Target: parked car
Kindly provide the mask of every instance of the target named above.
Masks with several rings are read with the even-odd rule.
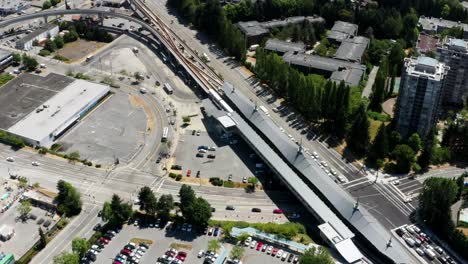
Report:
[[[256,245],[256,250],[259,251],[260,251],[263,245],[263,243],[262,242],[258,242],[257,247]]]
[[[189,177],[191,176],[191,170],[189,170],[191,169],[187,170],[187,172],[186,176]]]
[[[215,159],[216,157],[217,156],[213,154],[209,154],[207,157],[211,159]]]
[[[204,154],[202,153],[198,153],[197,152],[196,157],[201,158],[205,157],[204,156]]]
[[[281,214],[284,212],[282,210],[277,208],[278,209],[274,209],[273,212],[275,214]]]
[[[229,210],[234,211],[235,209],[235,207],[231,205],[227,205],[229,206],[226,206],[226,210]]]
[[[252,212],[260,213],[261,211],[261,209],[259,208],[252,208]]]

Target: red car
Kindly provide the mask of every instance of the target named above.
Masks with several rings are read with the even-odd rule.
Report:
[[[175,253],[171,251],[166,251],[165,254],[166,255],[173,257],[175,256]]]
[[[120,253],[124,255],[129,256],[131,253],[132,252],[126,249],[122,249]]]
[[[263,245],[263,243],[262,242],[258,242],[257,247],[256,245],[256,249],[257,251],[261,250],[261,249]]]
[[[113,264],[122,264],[120,261],[114,260]]]
[[[190,177],[191,173],[191,170],[189,170],[191,169],[187,170],[187,175],[185,176]]]
[[[278,248],[274,248],[271,254],[271,256],[275,256],[279,250]]]
[[[179,252],[176,257],[178,259],[182,261],[186,261],[185,260],[187,256],[187,253],[185,252]]]
[[[281,214],[284,212],[280,209],[274,209],[273,212],[275,214]]]
[[[103,237],[102,237],[98,240],[101,242],[105,244],[108,244],[109,242],[109,240]]]

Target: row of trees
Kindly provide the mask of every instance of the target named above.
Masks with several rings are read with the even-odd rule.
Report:
[[[39,65],[36,59],[33,58],[24,53],[21,55],[17,53],[13,53],[12,56],[12,61],[14,65],[18,65],[21,64],[29,71],[34,71],[37,67]]]
[[[171,0],[167,3],[181,12],[182,16],[186,18],[190,23],[195,25],[202,31],[214,37],[223,48],[230,54],[234,56],[241,61],[245,61],[246,46],[244,37],[237,27],[233,23],[231,20],[227,19],[224,9],[223,9],[218,0],[208,0],[203,2],[192,0]]]
[[[65,43],[71,42],[77,40],[79,37],[91,41],[96,41],[109,43],[113,40],[113,36],[106,31],[93,24],[90,24],[85,21],[70,22],[68,21],[62,21],[59,26],[60,30],[68,30],[69,32],[65,34],[63,38]]]
[[[428,225],[438,236],[448,242],[453,249],[466,259],[468,258],[468,237],[463,234],[460,230],[456,229],[451,217],[451,205],[463,197],[465,203],[468,202],[467,188],[464,185],[464,177],[468,176],[465,174],[455,180],[443,178],[430,178],[425,181],[420,195],[419,206],[419,216],[424,223]]]
[[[295,108],[311,121],[315,122],[324,121],[334,127],[332,131],[337,137],[342,138],[346,134],[348,119],[352,106],[350,106],[350,95],[351,89],[342,82],[339,86],[333,82],[325,80],[322,76],[316,75],[305,75],[297,70],[292,68],[283,61],[281,57],[275,54],[266,52],[260,48],[256,52],[257,58],[255,70],[258,77],[268,84],[274,91],[288,99],[290,104],[295,105]]]
[[[169,195],[162,195],[158,200],[155,195],[153,191],[149,187],[145,186],[140,189],[138,196],[140,203],[140,210],[145,211],[149,215],[154,216],[157,214],[162,220],[164,222],[168,220],[170,216],[170,212],[174,207],[174,201],[172,195],[168,194]]]
[[[206,200],[200,197],[196,197],[195,193],[191,187],[185,184],[181,186],[179,191],[180,201],[179,208],[184,219],[195,226],[200,227],[207,225],[208,222],[212,215],[211,212],[211,206]],[[145,186],[140,189],[138,196],[140,203],[140,210],[145,211],[147,215],[153,216],[157,215],[162,219],[163,223],[169,219],[171,210],[175,207],[172,195],[162,195],[158,200],[150,187]]]
[[[83,238],[78,237],[72,240],[72,252],[64,252],[59,255],[55,256],[53,259],[53,263],[56,264],[78,264],[80,263],[80,259],[84,257],[90,246],[87,240]]]

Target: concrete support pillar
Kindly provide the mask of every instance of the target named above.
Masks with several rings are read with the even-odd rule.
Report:
[[[103,26],[104,16],[104,14],[103,13],[99,13],[99,25],[102,26]]]
[[[44,19],[44,23],[47,24],[48,22],[48,16],[44,16],[43,19]]]

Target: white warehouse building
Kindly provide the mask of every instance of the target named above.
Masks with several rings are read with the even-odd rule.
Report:
[[[16,42],[16,47],[17,49],[26,50],[26,51],[32,49],[34,40],[40,41],[44,40],[48,38],[52,38],[59,34],[59,26],[55,24],[45,24],[47,25],[41,27],[25,36],[25,37],[21,39]]]
[[[25,142],[33,146],[39,146],[50,147],[65,131],[76,123],[104,98],[109,92],[109,86],[95,83],[83,80],[76,80],[68,77],[55,74],[50,74],[44,77],[26,73],[15,79],[0,89],[0,102],[8,102],[0,108],[4,111],[0,117],[0,128],[25,140]],[[18,88],[22,89],[21,93]]]

